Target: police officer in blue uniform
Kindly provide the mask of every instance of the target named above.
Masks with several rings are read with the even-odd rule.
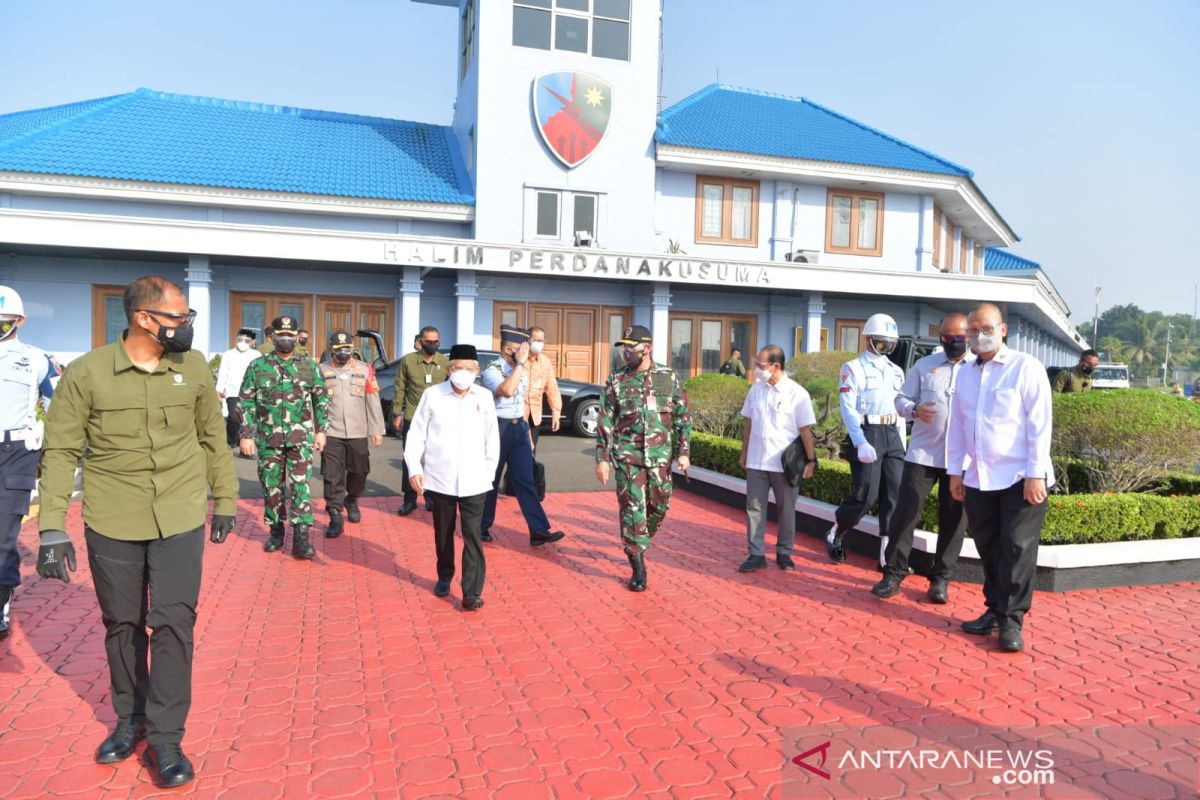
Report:
[[[13,591],[20,583],[17,541],[23,518],[29,509],[31,492],[34,488],[42,441],[42,424],[36,419],[39,401],[47,406],[61,370],[56,361],[42,350],[18,340],[17,330],[26,320],[21,296],[10,287],[0,285],[0,428],[3,432],[0,447],[0,640],[9,635],[9,610]]]
[[[863,333],[867,345],[859,357],[843,365],[839,381],[840,412],[852,446],[848,455],[853,483],[852,490],[835,512],[835,522],[827,534],[827,552],[831,560],[840,563],[846,560],[843,544],[844,534],[853,528],[878,500],[881,543],[879,564],[882,568],[891,513],[899,491],[905,454],[904,420],[896,414],[895,399],[904,381],[903,370],[887,358],[898,344],[898,328],[893,318],[885,314],[875,314],[867,320]]]
[[[527,362],[530,351],[528,330],[507,325],[500,325],[501,358],[491,363],[482,373],[483,385],[494,394],[500,434],[500,453],[493,488],[487,495],[481,527],[481,541],[488,542],[494,540],[489,530],[494,522],[500,477],[506,466],[511,477],[521,511],[529,531],[531,547],[561,540],[565,534],[560,531],[553,531],[537,495],[534,477],[533,452],[529,426],[525,414],[525,393],[528,388]]]

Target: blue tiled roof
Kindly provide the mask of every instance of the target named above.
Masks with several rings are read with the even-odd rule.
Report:
[[[807,100],[713,84],[668,108],[660,116],[656,139],[659,144],[791,158],[901,169],[972,177],[970,170]]]
[[[984,252],[984,265],[985,271],[1025,271],[1042,269],[1040,263],[1022,257],[1002,249],[993,247],[987,247]]]
[[[447,126],[165,93],[141,89],[131,93],[52,108],[0,115],[0,170],[391,200],[472,205],[472,190],[452,131]]]

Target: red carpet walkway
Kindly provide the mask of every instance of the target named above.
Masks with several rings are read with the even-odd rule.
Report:
[[[877,576],[860,557],[839,568],[827,562],[817,541],[802,537],[793,575],[771,569],[745,577],[735,571],[745,554],[741,513],[680,491],[649,558],[650,591],[636,595],[622,588],[628,567],[618,547],[613,494],[556,494],[547,499],[549,517],[571,533],[561,544],[530,550],[513,500],[504,500],[488,557],[484,610],[462,613],[457,580],[450,598],[434,598],[432,536],[427,512],[397,518],[395,497],[364,501],[364,520],[338,541],[317,537],[318,558],[310,564],[263,552],[258,504],[242,503],[237,530],[223,546],[207,544],[197,637],[194,702],[184,745],[200,776],[192,786],[168,793],[153,788],[134,759],[115,766],[97,766],[90,755],[112,723],[100,619],[80,541],[80,569],[71,585],[32,578],[32,555],[24,551],[26,580],[13,605],[14,634],[0,646],[0,798],[137,798],[163,795],[211,798],[405,797],[591,798],[779,797],[796,767],[783,757],[786,726],[918,722],[928,727],[966,722],[994,726],[1058,723],[1200,723],[1200,584],[1038,595],[1026,628],[1027,651],[1016,655],[998,652],[996,640],[965,636],[957,623],[981,612],[978,587],[954,586],[947,607],[924,601],[925,579],[911,578],[900,596],[883,603],[866,592]],[[21,542],[28,549],[37,539],[28,525]]]

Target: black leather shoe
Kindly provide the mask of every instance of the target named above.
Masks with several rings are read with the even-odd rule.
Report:
[[[351,523],[359,523],[361,520],[361,512],[357,503],[357,498],[347,498],[345,504],[346,520]]]
[[[343,534],[344,528],[344,521],[340,509],[329,509],[330,520],[324,532],[325,538],[336,538]]]
[[[533,533],[530,537],[530,545],[535,547],[550,543],[556,542],[562,539],[566,535],[561,531],[545,531],[547,532]]]
[[[0,642],[10,635],[9,616],[10,603],[12,595],[12,587],[4,586],[0,586]]]
[[[484,600],[478,596],[472,596],[463,599],[462,606],[465,611],[475,611],[484,606]]]
[[[969,634],[978,635],[987,635],[999,629],[998,619],[993,611],[989,610],[975,620],[965,621],[961,623],[962,629]]]
[[[795,571],[795,564],[790,555],[785,555],[781,554],[776,556],[776,563],[779,568],[785,571]]]
[[[1021,625],[1010,621],[1001,626],[999,636],[999,641],[1001,649],[1008,652],[1021,652],[1024,647]]]
[[[632,572],[628,587],[632,592],[640,592],[645,591],[647,584],[647,578],[644,554],[644,550],[636,553],[627,553],[627,557],[632,568]]]
[[[143,756],[143,763],[147,768],[153,783],[160,788],[172,788],[187,784],[196,777],[191,763],[183,753],[179,745],[173,744],[149,745]]]
[[[738,568],[738,572],[747,573],[763,569],[768,565],[764,556],[749,556]]]
[[[481,530],[480,536],[481,542],[493,542],[494,539],[489,530]]]
[[[885,574],[884,578],[872,587],[871,592],[874,595],[882,599],[886,599],[895,595],[900,591],[901,585],[901,581],[891,576]]]
[[[935,604],[946,604],[948,601],[948,582],[943,578],[932,578],[930,584],[927,594],[928,599]]]
[[[416,510],[417,506],[415,501],[405,501],[398,510],[398,516],[408,516]]]
[[[138,740],[144,737],[144,726],[141,722],[118,722],[116,729],[100,744],[95,753],[95,762],[102,764],[110,764],[122,761],[130,757],[134,751]]]
[[[303,560],[312,559],[315,555],[315,550],[309,541],[309,527],[305,525],[294,525],[293,537],[292,556],[297,559]]]
[[[434,589],[435,596],[442,597],[449,595],[451,586],[450,580],[445,580],[439,579],[436,583]]]
[[[843,536],[839,534],[835,536],[832,542],[826,540],[827,554],[831,561],[838,563],[843,563],[847,560],[843,544]]]
[[[277,552],[283,548],[285,532],[283,523],[278,523],[271,526],[269,537],[263,548],[265,552]]]

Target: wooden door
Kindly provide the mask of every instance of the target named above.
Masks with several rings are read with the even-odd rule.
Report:
[[[563,308],[556,306],[547,306],[530,304],[528,311],[529,328],[539,327],[545,330],[546,336],[546,342],[543,352],[543,356],[550,360],[555,366],[557,376],[562,378],[562,352]]]
[[[318,299],[318,310],[314,346],[309,348],[312,355],[317,358],[328,348],[329,335],[338,331],[345,331],[353,337],[359,329],[367,329],[377,331],[385,343],[390,341],[392,308],[391,303],[366,298],[344,297],[327,297]],[[368,363],[373,363],[380,356],[373,341],[363,337],[356,342],[356,353]]]
[[[562,311],[562,340],[558,374],[565,379],[586,382],[594,381],[594,352],[596,321],[596,310],[591,308],[564,307]]]
[[[231,306],[229,341],[233,342],[237,330],[244,327],[255,330],[260,344],[263,340],[262,331],[274,318],[285,315],[292,316],[298,320],[301,327],[309,328],[311,321],[312,297],[304,295],[288,295],[233,292],[231,296]]]

